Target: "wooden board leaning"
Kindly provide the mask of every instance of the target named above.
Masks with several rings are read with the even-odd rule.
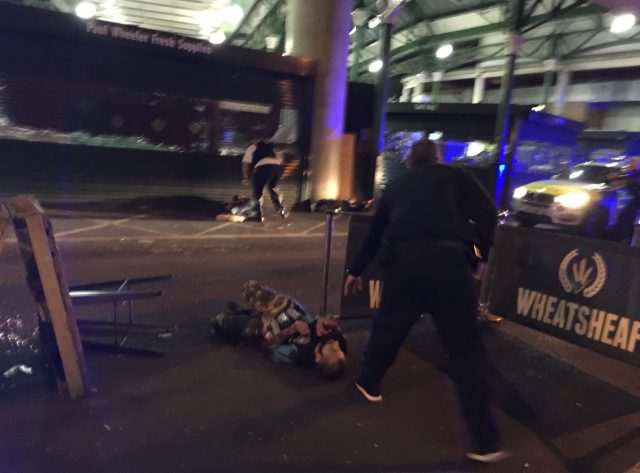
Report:
[[[49,351],[55,368],[60,393],[73,399],[84,396],[86,392],[86,364],[73,308],[59,253],[49,220],[36,200],[28,196],[19,196],[6,201],[6,206],[11,217],[27,274],[27,282],[36,301],[43,342]],[[2,230],[2,222],[6,219],[0,219],[0,230]]]

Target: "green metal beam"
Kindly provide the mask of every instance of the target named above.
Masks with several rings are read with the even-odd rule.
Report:
[[[230,41],[234,40],[256,10],[261,2],[265,0],[255,0],[249,9],[245,14],[242,20],[234,32],[230,35],[229,40]]]
[[[445,72],[450,71],[471,63],[504,57],[504,44],[493,44],[491,45],[484,45],[463,50],[460,54],[456,54],[456,59],[444,63],[440,60],[432,57],[424,61],[420,56],[413,59],[399,64],[393,68],[393,74],[399,75],[422,70],[442,70]]]
[[[452,42],[477,38],[488,34],[503,31],[507,24],[503,22],[481,26],[438,35],[434,35],[422,38],[407,45],[400,46],[392,51],[392,63],[399,63],[404,62],[402,56],[410,55],[414,50],[421,49],[439,44],[443,42]],[[595,14],[599,15],[603,13],[604,8],[596,5],[590,5],[577,9],[573,8],[568,11],[560,11],[554,16],[554,20],[577,18],[585,16],[590,16]],[[355,64],[351,67],[356,67],[364,73],[370,60],[366,60],[359,64]],[[563,33],[562,36],[566,37],[590,32],[593,30],[580,30],[582,31]],[[543,17],[547,17],[547,15],[538,15],[531,18],[531,21],[537,21]],[[487,45],[487,47],[492,47],[496,45]]]
[[[254,28],[252,33],[246,37],[242,45],[244,46],[248,45],[255,37],[258,33],[262,32],[261,30],[263,26],[269,22],[280,13],[285,0],[277,0]]]
[[[422,47],[426,45],[436,44],[447,41],[456,41],[477,38],[492,33],[504,31],[508,26],[507,22],[502,21],[494,24],[480,26],[422,38],[421,39],[407,45],[401,46],[392,50],[392,58],[396,60],[401,56],[418,47]],[[599,5],[588,5],[577,9],[561,10],[551,20],[559,20],[576,18],[598,14],[601,14],[607,10]],[[546,15],[537,15],[532,17],[530,21],[534,22],[539,21],[548,16]]]
[[[454,17],[466,13],[473,13],[477,10],[471,10],[468,8],[461,8],[441,16],[430,17],[428,18],[423,17],[420,21],[395,29],[394,35],[402,34],[413,28],[423,23],[432,32],[432,28],[429,23],[447,18]],[[487,8],[496,7],[502,5],[504,1],[496,1],[483,6],[483,10]],[[363,49],[370,47],[378,41],[378,38],[363,45]]]
[[[603,32],[603,30],[595,30],[583,41],[577,46],[573,48],[566,54],[567,56],[572,54],[578,51],[580,51],[593,39],[597,36]]]
[[[565,56],[566,58],[573,57],[579,54],[583,54],[586,52],[590,52],[611,47],[640,43],[640,32],[630,37],[596,45],[581,49],[582,50],[574,50],[569,54]]]
[[[585,29],[547,36],[540,36],[528,39],[525,47],[529,44],[536,42],[541,42],[531,51],[522,50],[525,56],[532,57],[538,52],[556,36],[556,41],[564,40],[571,37],[589,34],[597,35],[607,31],[603,28],[594,32],[592,29]],[[416,54],[409,57],[405,57],[402,61],[397,62],[393,70],[394,73],[402,73],[412,68],[416,68],[415,63],[422,60],[423,64],[419,68],[420,70],[427,69],[433,69],[432,65],[437,64],[442,64],[442,60],[436,59],[431,55],[425,59],[422,58],[423,51],[416,51]],[[483,51],[491,50],[497,48],[504,49],[504,44],[500,43],[492,43],[494,44],[479,45],[467,48],[461,49],[456,52],[455,58],[464,57],[466,63],[467,56],[472,55],[478,55],[477,62],[495,58],[496,54],[482,55]],[[368,62],[364,61],[361,65],[359,72],[361,74],[365,73]],[[451,70],[461,66],[455,62],[453,67],[447,65],[446,70]],[[554,55],[559,54],[556,48]],[[550,58],[546,54],[544,58]]]
[[[455,56],[448,60],[445,69],[447,71],[455,69],[464,65],[470,62],[479,62],[491,59],[495,59],[499,54],[504,52],[504,44],[500,43],[479,45],[458,50]],[[564,33],[558,33],[554,35],[528,39],[528,44],[540,42],[532,51],[523,51],[523,56],[532,57],[546,45],[553,41],[557,43],[561,40],[569,37],[592,33],[594,33],[590,30],[582,30]],[[408,60],[404,60],[395,67],[394,72],[400,73],[416,67],[415,63],[421,59],[417,57]],[[432,57],[423,60],[424,64],[419,69],[436,69],[435,64],[442,64],[443,61]],[[546,59],[557,56],[557,46],[552,45],[550,52],[542,59]],[[604,30],[600,30],[595,33],[600,34]],[[470,61],[470,59],[475,59],[475,61]],[[551,51],[554,51],[550,57]]]
[[[563,3],[561,2],[548,13],[542,15],[538,15],[538,19],[533,22],[534,18],[528,19],[526,25],[522,24],[523,28],[522,33],[524,34],[547,23],[552,20],[556,19],[559,14],[566,14],[579,9],[589,2],[587,0],[578,0],[573,3],[563,8]]]

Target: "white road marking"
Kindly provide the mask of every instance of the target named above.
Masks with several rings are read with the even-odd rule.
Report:
[[[109,226],[116,225],[140,218],[145,216],[145,214],[141,214],[128,218],[114,221],[106,222],[99,224],[94,225],[61,232],[55,232],[55,237],[57,238],[93,230],[104,228]]]
[[[125,222],[126,223],[118,223],[117,226],[121,228],[133,229],[134,230],[151,233],[159,235],[173,236],[177,238],[181,237],[179,236],[181,235],[177,234],[156,230],[149,228],[141,228],[134,225],[131,225]]]
[[[210,232],[213,232],[226,227],[230,226],[234,223],[232,222],[227,222],[211,228],[209,228],[193,235],[191,236],[197,237],[202,236]]]
[[[302,234],[307,234],[312,232],[313,231],[326,225],[325,221],[317,224],[302,232]]]
[[[303,234],[310,233],[315,230],[322,227],[326,226],[326,220],[322,222],[314,225],[308,229],[302,232]],[[333,221],[334,223],[339,220],[342,216],[342,214],[339,214],[334,217]]]
[[[153,237],[153,241],[164,241],[181,240],[185,241],[192,240],[198,241],[215,240],[254,239],[285,238],[289,239],[302,238],[324,238],[324,233],[305,234],[297,233],[285,233],[281,234],[242,234],[204,235],[198,236],[194,235],[188,236],[165,236],[161,235]],[[140,236],[100,237],[81,237],[61,238],[56,238],[57,241],[73,242],[102,242],[118,240],[121,241],[151,241],[148,236]],[[349,234],[345,232],[338,232],[333,234],[336,237],[345,237]],[[16,241],[14,238],[6,242],[11,243]]]

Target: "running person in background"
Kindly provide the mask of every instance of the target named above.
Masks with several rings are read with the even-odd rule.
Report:
[[[264,187],[268,186],[268,192],[275,208],[278,213],[283,219],[287,217],[284,206],[282,194],[279,190],[278,185],[282,172],[283,161],[282,157],[278,155],[273,145],[260,138],[254,138],[246,150],[242,162],[242,183],[249,186],[249,174],[252,169],[252,184],[254,196],[257,202],[258,208],[258,213],[254,220],[263,221],[263,197]]]

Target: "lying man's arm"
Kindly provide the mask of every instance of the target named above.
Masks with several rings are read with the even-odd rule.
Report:
[[[266,349],[272,349],[275,347],[284,343],[293,336],[297,334],[304,335],[309,335],[310,331],[308,324],[304,322],[298,321],[293,324],[270,338],[263,344]]]
[[[298,349],[296,345],[292,343],[287,343],[290,338],[298,334],[303,335],[309,335],[310,331],[309,326],[303,322],[299,321],[270,338],[265,344],[265,348],[269,351],[269,355],[272,361],[279,363],[295,364],[298,359]]]
[[[342,331],[336,321],[323,316],[318,318],[316,325],[316,332],[318,336],[323,336],[327,334],[332,331],[338,332]]]
[[[280,363],[295,364],[298,359],[298,350],[295,344],[282,344],[273,347],[268,354],[273,362]]]

